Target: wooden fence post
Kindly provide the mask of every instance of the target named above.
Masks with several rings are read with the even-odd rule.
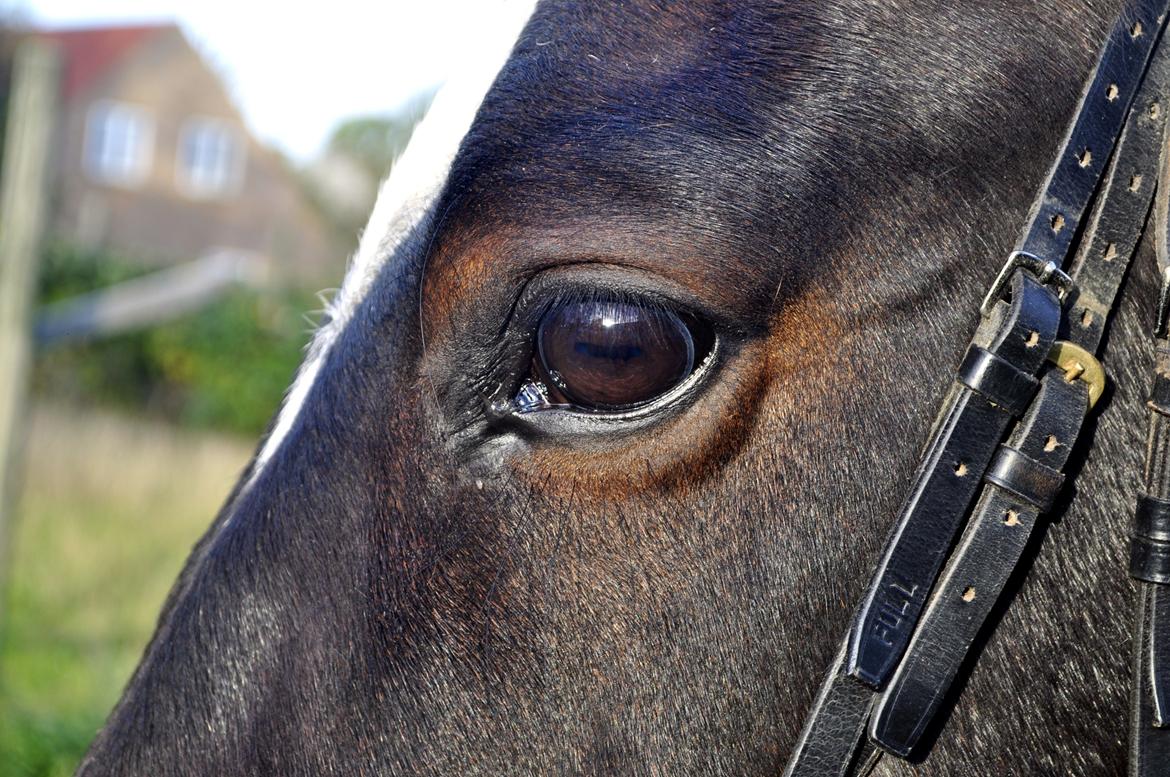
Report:
[[[57,55],[47,43],[30,38],[22,42],[15,51],[0,176],[0,585],[7,580],[11,516],[15,505],[17,454],[23,446],[27,384],[32,355],[30,328],[46,200],[48,151],[54,132],[54,117],[57,94]],[[3,597],[0,597],[0,623],[3,619]]]

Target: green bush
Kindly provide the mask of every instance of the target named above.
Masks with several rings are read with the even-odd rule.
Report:
[[[185,425],[220,428],[253,435],[265,427],[293,376],[311,331],[303,312],[319,305],[310,293],[298,290],[258,292],[238,290],[196,313],[147,329],[93,341],[50,346],[38,353],[33,385],[38,392],[82,402],[96,402],[168,417]],[[40,301],[45,304],[105,287],[143,273],[141,266],[104,254],[83,251],[66,245],[54,245],[47,249],[40,275]]]

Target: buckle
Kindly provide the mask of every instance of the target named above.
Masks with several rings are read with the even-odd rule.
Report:
[[[1058,298],[1062,300],[1074,285],[1072,278],[1068,275],[1055,263],[1024,251],[1015,251],[1011,253],[981,305],[980,310],[984,317],[989,316],[994,304],[1004,296],[1015,269],[1023,269],[1031,273],[1041,284],[1056,286],[1058,293]]]
[[[1080,379],[1088,384],[1088,395],[1089,409],[1093,408],[1103,393],[1106,383],[1106,375],[1104,369],[1095,356],[1080,346],[1068,341],[1056,341],[1048,355],[1048,361],[1064,371],[1064,379],[1070,383]]]

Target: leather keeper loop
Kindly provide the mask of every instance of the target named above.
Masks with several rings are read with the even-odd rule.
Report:
[[[1020,370],[1006,360],[983,348],[972,345],[968,350],[958,370],[958,380],[964,385],[1006,410],[1014,417],[1020,417],[1026,410],[1037,390],[1038,380],[1033,376]]]
[[[1158,413],[1165,416],[1170,416],[1170,379],[1156,372],[1148,404],[1148,407]]]
[[[1170,542],[1162,542],[1144,537],[1134,536],[1131,540],[1130,567],[1130,574],[1133,578],[1147,582],[1165,585],[1170,583]]]
[[[1160,542],[1170,542],[1170,501],[1161,499],[1146,495],[1141,495],[1138,500],[1135,515],[1133,536]]]
[[[1061,472],[1032,459],[1014,448],[1001,446],[987,471],[984,479],[1027,502],[1042,512],[1048,511],[1060,490],[1065,477]]]

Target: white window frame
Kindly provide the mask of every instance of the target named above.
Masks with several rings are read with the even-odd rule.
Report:
[[[189,197],[197,199],[210,199],[226,197],[238,193],[242,185],[245,171],[247,149],[244,134],[239,126],[227,120],[204,116],[195,116],[184,121],[179,133],[175,161],[175,176],[177,188]],[[199,153],[204,155],[200,162],[215,161],[203,168],[193,170],[187,155],[191,135],[198,133],[219,132],[221,140],[227,140],[226,144],[202,145]]]
[[[142,185],[148,177],[153,163],[155,140],[155,119],[147,107],[119,101],[101,100],[92,103],[87,113],[82,153],[84,168],[91,179],[103,184],[128,188],[136,188]],[[111,129],[119,134],[114,145],[110,139],[114,134]]]

